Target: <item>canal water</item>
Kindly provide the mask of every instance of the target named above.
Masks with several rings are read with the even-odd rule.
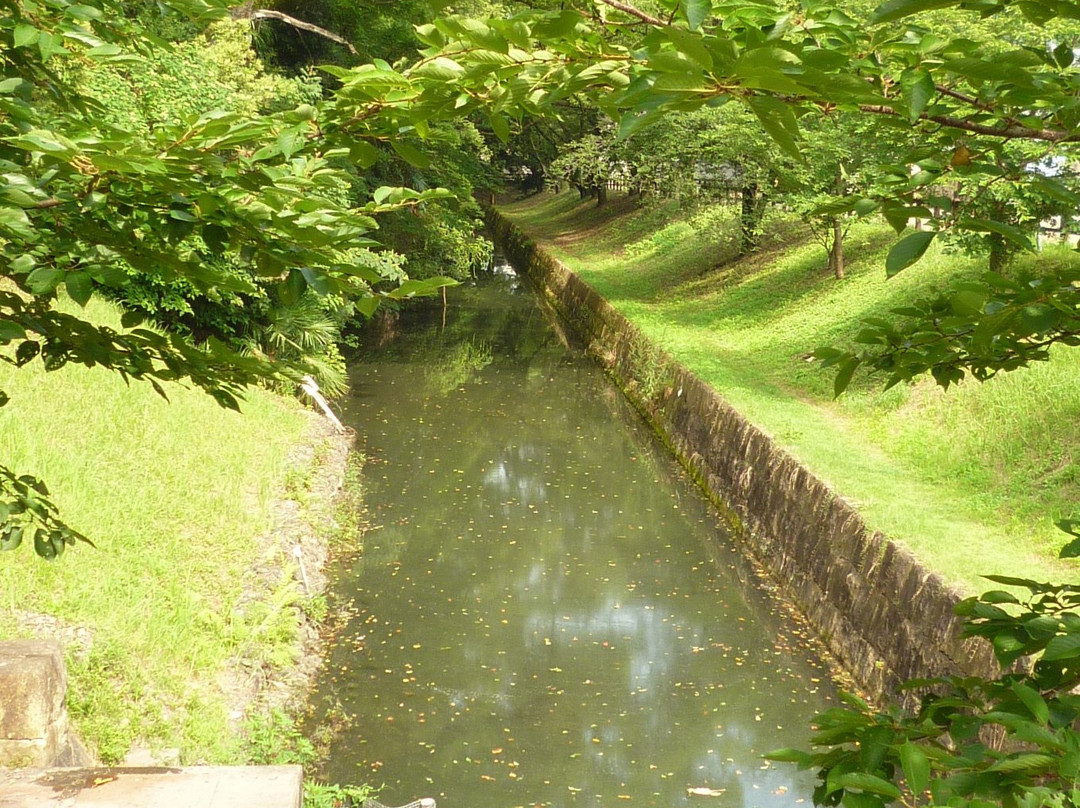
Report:
[[[768,749],[807,744],[811,716],[828,705],[832,690],[823,666],[806,647],[798,624],[759,585],[711,510],[591,360],[560,342],[529,292],[507,268],[449,291],[445,309],[439,300],[419,305],[368,338],[362,359],[351,367],[352,394],[344,404],[344,420],[357,430],[366,459],[365,498],[374,530],[364,535],[362,552],[335,570],[333,608],[345,617],[313,700],[315,721],[334,730],[325,775],[329,781],[383,785],[379,800],[391,806],[429,795],[443,808],[513,808],[517,806],[809,806],[813,774],[760,759]]]

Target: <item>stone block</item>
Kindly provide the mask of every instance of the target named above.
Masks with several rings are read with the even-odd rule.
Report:
[[[64,703],[66,691],[66,675],[60,643],[53,640],[15,640],[0,643],[0,766],[8,767],[29,766],[49,766],[61,754],[67,739],[67,719]]]

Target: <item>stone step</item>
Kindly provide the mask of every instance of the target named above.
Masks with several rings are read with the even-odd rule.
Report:
[[[0,808],[248,808],[301,808],[303,775],[301,766],[247,766],[241,767],[198,766],[188,767],[106,767],[0,771]]]

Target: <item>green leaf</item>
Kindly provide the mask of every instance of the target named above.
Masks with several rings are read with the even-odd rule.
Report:
[[[814,760],[813,756],[806,752],[795,748],[781,748],[769,752],[763,755],[764,759],[780,762],[794,763],[798,764],[800,768],[806,768],[814,764]]]
[[[459,282],[451,278],[437,276],[423,280],[411,279],[404,282],[397,288],[385,293],[386,297],[392,299],[405,299],[420,296],[426,296],[434,294],[442,287],[456,286]]]
[[[798,125],[790,105],[776,98],[762,96],[747,98],[747,103],[753,111],[767,132],[779,146],[793,156],[801,160],[801,155],[797,140],[799,136]]]
[[[957,221],[957,227],[978,232],[987,232],[999,234],[1018,246],[1026,250],[1034,251],[1035,247],[1028,236],[1022,230],[1015,226],[992,220],[977,218],[964,218]]]
[[[902,770],[907,784],[913,795],[917,796],[923,793],[928,786],[930,771],[930,762],[926,755],[920,747],[908,740],[899,749]]]
[[[25,337],[25,328],[20,324],[7,319],[0,319],[0,342],[7,342],[16,339],[20,339]]]
[[[1000,664],[1006,666],[1028,652],[1027,637],[1019,632],[1003,633],[999,631],[992,636],[992,643],[994,652]]]
[[[84,307],[93,295],[94,288],[92,279],[88,273],[84,271],[67,272],[64,277],[65,286],[68,294],[80,307]]]
[[[838,782],[843,789],[855,789],[895,799],[899,799],[901,795],[899,788],[894,784],[874,775],[864,772],[851,772],[841,776]]]
[[[986,602],[994,604],[1007,603],[1015,604],[1019,603],[1018,599],[1011,593],[1003,590],[991,590],[980,595],[980,599]]]
[[[881,798],[873,794],[850,791],[845,791],[841,800],[841,805],[845,808],[884,808],[884,803]]]
[[[24,534],[24,527],[15,525],[9,527],[5,530],[0,531],[0,551],[9,551],[17,549],[21,544]]]
[[[432,24],[415,25],[416,36],[424,44],[437,48],[442,48],[447,42],[446,37]]]
[[[13,44],[15,48],[23,47],[34,44],[38,39],[40,35],[40,31],[35,27],[26,23],[20,23],[15,26],[13,33]]]
[[[328,294],[330,290],[329,281],[326,275],[321,272],[304,266],[300,271],[309,288],[321,296]]]
[[[350,159],[357,164],[360,168],[367,169],[374,165],[378,158],[378,151],[376,147],[367,141],[357,140],[350,145],[349,152]]]
[[[354,307],[358,313],[364,316],[371,317],[377,309],[380,302],[380,298],[375,296],[368,296],[357,299],[354,303]]]
[[[577,25],[582,22],[582,15],[575,11],[562,11],[536,25],[534,30],[535,38],[542,40],[549,39],[563,39],[573,32]]]
[[[431,162],[429,157],[418,149],[409,144],[396,140],[390,142],[393,149],[404,161],[417,168],[424,169],[429,167]]]
[[[1013,576],[995,575],[986,575],[982,576],[987,580],[1009,586],[1014,586],[1031,590],[1033,592],[1040,592],[1047,591],[1050,585],[1041,583],[1031,579],[1017,577]]]
[[[906,69],[901,76],[901,87],[902,95],[907,105],[909,120],[913,123],[917,121],[937,91],[931,76],[925,69]]]
[[[100,19],[104,16],[102,10],[96,7],[82,4],[74,4],[67,7],[67,14],[77,19],[84,20]]]
[[[462,76],[465,71],[461,64],[447,57],[440,56],[424,64],[412,71],[412,75],[432,78],[442,81],[452,81]]]
[[[895,20],[923,11],[953,6],[957,4],[956,0],[888,0],[875,10],[870,21],[872,25]]]
[[[705,69],[709,70],[713,69],[713,59],[701,36],[696,35],[679,27],[670,26],[663,31],[678,51],[692,60]]]
[[[920,231],[911,234],[897,242],[890,250],[886,260],[886,276],[891,277],[918,261],[924,254],[937,234],[935,231]]]
[[[952,294],[949,298],[950,305],[955,313],[964,316],[971,316],[980,314],[986,302],[986,294],[982,292],[971,290],[961,290]]]
[[[1022,753],[999,760],[989,767],[987,771],[1004,772],[1017,772],[1032,771],[1049,768],[1056,764],[1059,758],[1050,755],[1039,753]]]
[[[37,555],[46,560],[54,560],[58,554],[57,549],[52,542],[48,533],[44,528],[36,528],[34,535],[34,548]]]
[[[276,143],[277,147],[285,158],[286,160],[291,159],[292,155],[301,149],[306,141],[303,133],[299,127],[290,127],[281,131],[278,136]]]
[[[24,253],[9,263],[9,271],[15,274],[25,274],[31,271],[36,265],[36,259],[30,254]]]
[[[47,61],[55,53],[63,49],[63,39],[60,34],[41,31],[37,39],[38,50],[43,61]]]
[[[280,293],[281,302],[287,305],[292,305],[298,302],[308,287],[306,279],[303,273],[298,269],[293,268],[289,273],[284,284],[282,285]]]
[[[849,385],[854,373],[861,363],[861,359],[855,356],[852,356],[840,363],[838,367],[837,374],[834,380],[834,397],[838,397],[846,390]]]
[[[1080,632],[1055,637],[1049,641],[1043,655],[1043,660],[1052,661],[1074,658],[1080,656]]]
[[[1020,682],[1015,682],[1011,689],[1028,709],[1039,724],[1045,726],[1049,720],[1049,709],[1047,704],[1038,691]]]
[[[27,287],[36,295],[45,295],[50,293],[55,290],[64,277],[65,271],[51,267],[38,267],[30,273],[26,280]]]
[[[684,0],[684,4],[688,26],[692,31],[696,31],[712,12],[712,5],[711,0]]]
[[[1033,84],[1031,75],[1015,64],[997,57],[993,59],[962,58],[949,60],[943,63],[941,69],[947,71],[955,73],[977,84],[984,82],[1007,82],[1027,87]]]
[[[229,232],[223,227],[216,224],[208,224],[203,227],[201,232],[202,238],[208,249],[214,254],[219,255],[224,252],[228,245],[229,241]]]
[[[489,118],[489,123],[494,133],[502,143],[507,143],[510,135],[510,128],[505,116],[497,113],[492,113]]]

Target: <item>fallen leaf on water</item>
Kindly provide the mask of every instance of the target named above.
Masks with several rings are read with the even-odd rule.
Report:
[[[723,795],[725,793],[725,789],[715,789],[707,787],[688,787],[687,791],[689,795],[704,796],[714,797]]]

